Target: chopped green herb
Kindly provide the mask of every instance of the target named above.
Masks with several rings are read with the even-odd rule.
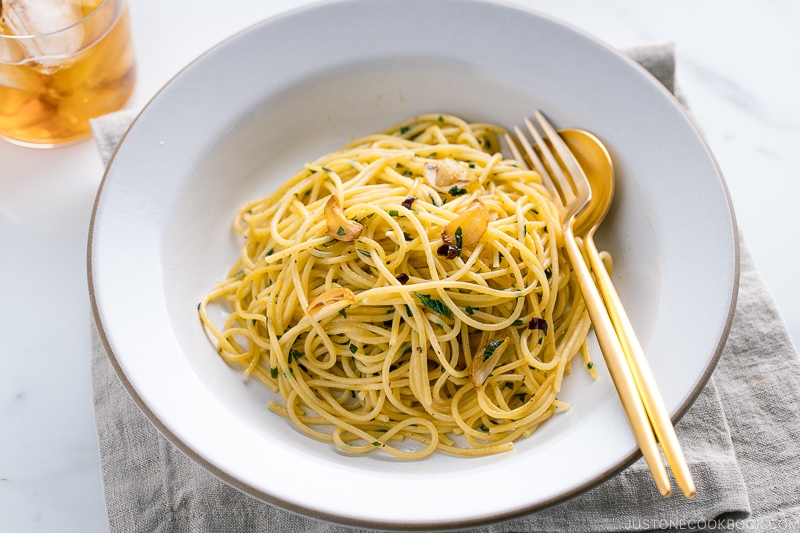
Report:
[[[444,117],[441,115],[439,115],[438,120],[439,122],[443,122],[444,121]]]
[[[462,251],[463,239],[463,234],[462,227],[458,226],[454,233],[456,243],[457,255],[461,256],[460,255]]]
[[[402,175],[406,177],[409,177],[413,175],[413,172],[409,169],[407,169],[403,171]]]
[[[448,190],[448,194],[452,196],[457,196],[462,195],[467,193],[466,189],[458,187],[459,186],[453,186]]]
[[[277,378],[278,374],[278,369],[276,368],[270,368],[270,374],[272,378]]]
[[[376,441],[372,443],[373,446],[378,447],[382,446],[382,443],[381,443],[377,441]]]
[[[411,235],[407,232],[404,231],[403,234],[405,241],[411,241],[412,239]]]
[[[470,306],[466,306],[465,311],[468,315],[473,315],[474,313],[474,309]]]
[[[368,251],[360,249],[357,249],[358,252],[363,255],[367,257],[371,257],[371,255]]]
[[[516,319],[512,324],[512,326],[519,326],[523,324],[524,322],[524,321],[520,319]]]
[[[266,252],[266,257],[267,257],[271,256],[274,252],[274,249],[271,249]]]
[[[487,360],[493,355],[496,350],[504,341],[503,339],[497,339],[488,344],[484,349],[483,356],[483,361]]]
[[[430,296],[423,294],[414,291],[413,294],[419,298],[422,304],[431,309],[437,313],[448,318],[452,317],[451,316],[451,311],[449,307],[440,301],[432,298]]]
[[[390,216],[395,217],[397,217],[399,214],[397,210],[389,210],[388,212]]]
[[[340,226],[337,231],[337,235],[341,236],[345,234],[345,232],[344,228]]]
[[[322,169],[323,170],[327,172],[332,172],[332,170],[326,167],[321,167]]]
[[[347,308],[342,308],[344,309],[339,310],[339,313],[342,317],[347,318],[346,309]]]
[[[401,135],[406,133],[411,129],[410,126],[402,126],[400,129],[400,133]]]
[[[357,346],[353,344],[350,344],[349,347],[349,351],[353,354],[355,354],[357,351]]]
[[[592,369],[594,365],[591,361],[587,363],[587,368],[591,370]]]

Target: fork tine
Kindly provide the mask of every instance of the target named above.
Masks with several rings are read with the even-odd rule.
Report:
[[[539,173],[542,178],[545,185],[556,198],[560,198],[558,191],[549,173],[538,155],[529,141],[526,135],[522,132],[520,128],[515,126],[514,129],[516,135],[526,154],[533,165],[535,170]]]
[[[567,175],[572,179],[568,179],[571,183],[577,196],[590,194],[590,189],[588,181],[582,169],[576,160],[570,149],[565,144],[558,133],[552,125],[541,112],[537,110],[534,115],[547,136],[547,138],[555,149],[567,170]]]
[[[532,121],[526,117],[524,122],[530,134],[534,139],[535,143],[539,148],[541,154],[550,170],[551,179],[555,184],[564,204],[569,206],[575,199],[575,194],[568,178],[566,177],[552,151]],[[548,140],[552,137],[547,133]]]
[[[519,128],[515,126],[514,131],[526,154],[536,170],[542,178],[545,187],[549,190],[556,200],[561,200],[558,190],[545,166],[525,135]],[[516,158],[524,164],[525,160],[516,148],[516,143],[510,142],[512,148],[512,152]],[[510,138],[510,135],[505,135]]]
[[[526,163],[518,148],[517,144],[514,139],[507,131],[504,135],[505,140],[511,152],[512,158],[522,166],[526,170],[530,169]]]

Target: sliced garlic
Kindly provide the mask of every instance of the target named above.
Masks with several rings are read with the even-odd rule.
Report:
[[[315,320],[320,321],[331,316],[357,301],[355,295],[350,289],[344,287],[336,287],[325,291],[312,300],[305,311]]]
[[[492,372],[503,354],[510,344],[508,336],[502,339],[497,339],[491,342],[480,351],[474,355],[470,368],[469,373],[471,381],[476,390],[481,391],[486,380]]]
[[[329,235],[333,238],[337,240],[349,242],[355,240],[360,236],[363,226],[357,222],[346,218],[345,214],[340,205],[336,195],[332,194],[325,206],[324,211],[325,218]]]
[[[488,225],[491,218],[491,214],[488,208],[478,199],[474,199],[466,209],[444,227],[441,234],[444,244],[458,249],[458,254],[464,248],[470,248],[478,243],[488,228]],[[461,234],[460,239],[456,236],[458,228],[461,228]]]
[[[424,165],[423,172],[424,176],[430,185],[439,191],[444,192],[450,190],[453,186],[460,187],[465,187],[476,181],[474,176],[470,170],[465,166],[450,158],[432,161]]]

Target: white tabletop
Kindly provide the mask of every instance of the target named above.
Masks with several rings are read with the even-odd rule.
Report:
[[[19,148],[0,141],[0,331],[0,532],[94,532],[107,530],[92,403],[86,248],[91,209],[103,170],[92,141],[50,151]],[[618,47],[673,40],[677,54],[677,81],[687,97],[726,178],[745,240],[796,343],[800,337],[800,283],[794,274],[800,231],[800,181],[796,164],[800,141],[800,106],[796,95],[800,80],[800,3],[790,0],[676,0],[659,3],[624,0],[597,1],[514,0],[579,26]],[[139,110],[176,72],[211,46],[255,22],[311,2],[300,0],[230,0],[224,3],[207,0],[130,0],[140,78],[128,107]]]

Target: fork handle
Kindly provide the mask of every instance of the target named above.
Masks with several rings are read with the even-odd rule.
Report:
[[[568,256],[579,283],[594,330],[608,369],[639,446],[660,493],[666,497],[671,495],[672,488],[659,452],[653,431],[620,342],[607,311],[605,305],[577,243],[573,231],[574,218],[568,223],[564,233],[564,239]]]
[[[674,475],[677,484],[684,496],[690,499],[694,498],[696,489],[684,455],[663,400],[639,341],[609,274],[602,261],[593,239],[593,235],[589,234],[584,240],[584,249],[594,272],[597,285],[600,290],[610,318],[621,344],[634,379],[657,438]]]

